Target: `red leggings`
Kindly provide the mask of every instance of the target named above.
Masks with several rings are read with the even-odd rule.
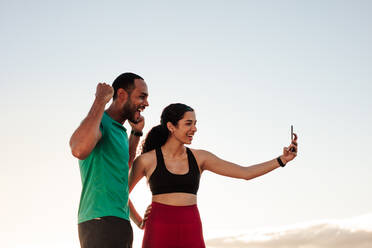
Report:
[[[202,226],[198,209],[196,204],[189,206],[174,206],[153,202],[151,212],[145,224],[144,236],[142,246],[144,248],[205,248],[205,246],[202,231]]]

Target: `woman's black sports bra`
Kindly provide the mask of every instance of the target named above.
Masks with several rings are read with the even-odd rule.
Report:
[[[200,176],[200,172],[195,158],[190,149],[186,148],[188,160],[189,169],[188,173],[179,175],[180,174],[174,174],[167,170],[164,161],[163,155],[160,147],[156,149],[157,164],[155,169],[149,179],[149,185],[153,195],[178,192],[189,193],[196,195],[199,187]]]

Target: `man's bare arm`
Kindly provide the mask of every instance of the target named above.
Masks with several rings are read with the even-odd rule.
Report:
[[[101,132],[99,128],[105,108],[105,105],[109,102],[113,95],[114,91],[112,87],[104,83],[97,84],[96,97],[90,110],[86,118],[82,121],[80,125],[74,132],[71,137],[69,142],[72,153],[75,157],[82,160],[89,156],[89,155],[101,137],[102,136]]]

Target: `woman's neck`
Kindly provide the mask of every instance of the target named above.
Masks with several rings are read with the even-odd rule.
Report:
[[[169,157],[173,157],[173,158],[177,157],[181,157],[185,152],[186,150],[184,144],[179,142],[178,140],[170,138],[170,139],[166,140],[168,141],[163,145],[162,149],[163,153],[164,153]]]

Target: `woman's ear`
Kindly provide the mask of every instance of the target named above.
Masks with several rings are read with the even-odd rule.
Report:
[[[167,122],[167,127],[171,134],[172,132],[173,134],[175,127],[171,122]]]

